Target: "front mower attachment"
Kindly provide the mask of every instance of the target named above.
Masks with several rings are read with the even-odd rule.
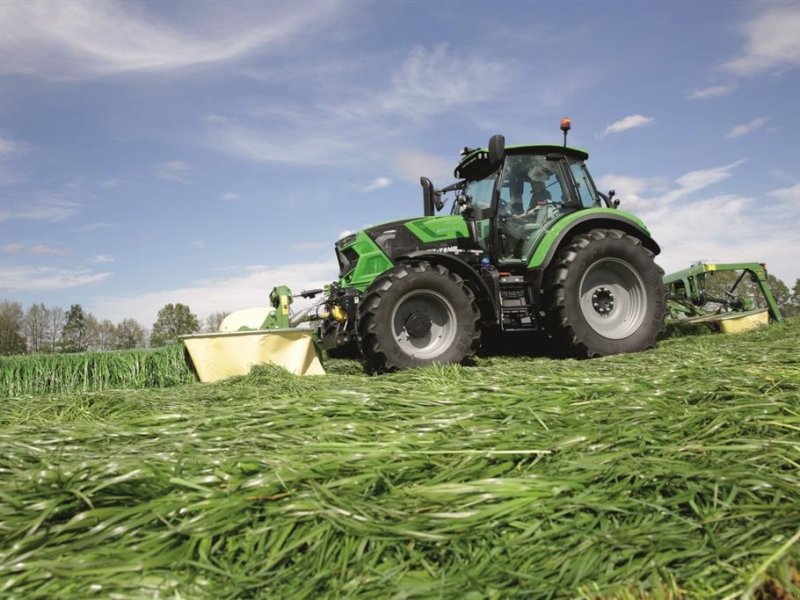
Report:
[[[272,290],[269,297],[272,309],[266,307],[240,310],[229,315],[222,321],[219,333],[198,334],[181,337],[201,382],[212,382],[231,377],[248,374],[253,366],[261,364],[272,364],[283,368],[296,375],[323,375],[325,372],[320,361],[315,334],[312,330],[295,328],[295,324],[300,322],[299,316],[291,317],[289,308],[293,300],[291,290],[283,285]]]
[[[275,329],[269,330],[240,331],[190,335],[181,337],[201,382],[211,382],[235,376],[246,375],[255,364],[273,364],[279,366],[296,375],[321,375],[325,372],[319,359],[312,331],[299,329]]]

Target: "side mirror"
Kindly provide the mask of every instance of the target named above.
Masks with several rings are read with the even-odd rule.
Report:
[[[433,216],[435,212],[434,205],[435,207],[435,196],[433,184],[429,178],[423,176],[420,179],[420,183],[423,189],[424,216]]]
[[[505,140],[503,135],[497,134],[490,138],[488,146],[489,161],[492,169],[496,168],[500,164],[501,164],[505,156]]]

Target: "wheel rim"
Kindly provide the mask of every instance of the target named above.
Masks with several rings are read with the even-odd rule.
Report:
[[[638,272],[626,261],[615,258],[603,258],[592,264],[583,275],[580,285],[580,305],[583,316],[591,328],[600,335],[610,339],[620,339],[630,336],[641,326],[645,319],[647,303],[647,289]]]
[[[446,298],[437,292],[426,290],[417,290],[404,295],[396,305],[391,317],[393,336],[401,350],[410,356],[423,359],[435,358],[445,352],[455,340],[457,327],[454,308]]]

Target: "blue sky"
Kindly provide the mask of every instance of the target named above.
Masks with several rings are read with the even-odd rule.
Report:
[[[262,305],[271,286],[285,282],[298,289],[328,283],[338,275],[331,245],[341,234],[373,223],[421,214],[420,175],[429,175],[439,187],[449,182],[461,147],[484,145],[493,133],[504,133],[508,143],[560,142],[559,118],[572,117],[571,144],[590,151],[589,165],[601,189],[616,188],[623,207],[645,219],[663,250],[658,261],[669,272],[701,259],[712,261],[759,260],[790,285],[798,278],[800,191],[798,99],[800,88],[800,2],[426,2],[43,2],[6,0],[0,10],[0,299],[63,306],[79,303],[102,319],[136,318],[149,327],[165,302],[186,302],[197,315]]]

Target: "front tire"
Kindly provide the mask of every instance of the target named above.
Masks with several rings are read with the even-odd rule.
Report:
[[[545,290],[548,301],[547,318],[550,332],[559,348],[568,355],[584,358],[614,354],[636,352],[654,347],[659,334],[662,330],[666,311],[666,288],[663,283],[663,271],[654,261],[653,253],[642,246],[639,239],[615,229],[595,229],[586,234],[577,235],[559,254],[549,274]]]
[[[360,348],[366,360],[366,369],[370,372],[381,372],[422,366],[434,363],[458,363],[475,354],[480,342],[479,313],[473,293],[461,278],[440,265],[433,265],[427,262],[401,264],[382,275],[372,284],[360,305],[357,327]]]

